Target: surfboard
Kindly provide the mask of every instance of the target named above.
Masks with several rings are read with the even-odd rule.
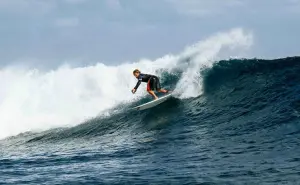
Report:
[[[157,99],[141,105],[134,107],[133,109],[139,110],[143,110],[151,108],[156,106],[164,102],[172,96],[172,94],[167,94],[169,95],[166,95]]]

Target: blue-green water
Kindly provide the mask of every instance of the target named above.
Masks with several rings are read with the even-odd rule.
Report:
[[[54,129],[39,133],[28,132],[0,141],[0,184],[45,184],[49,185],[58,184],[271,184],[300,184],[300,57],[272,60],[237,60],[219,61],[211,68],[200,70],[203,80],[203,94],[195,98],[181,99],[175,97],[152,109],[144,111],[128,111],[130,107],[149,100],[148,96],[134,103],[123,105],[122,109],[109,116],[95,118],[75,127]],[[164,86],[172,87],[179,80],[181,72],[162,75]]]

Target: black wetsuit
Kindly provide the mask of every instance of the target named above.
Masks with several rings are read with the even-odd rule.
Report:
[[[148,74],[144,74],[140,73],[141,74],[137,77],[138,81],[135,87],[134,88],[134,89],[138,89],[139,85],[140,87],[141,82],[146,82],[147,84],[147,91],[154,90],[160,90],[161,88],[159,80],[157,76]]]

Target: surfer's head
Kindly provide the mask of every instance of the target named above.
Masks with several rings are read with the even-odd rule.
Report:
[[[139,77],[140,73],[141,73],[139,69],[135,69],[133,72],[133,74],[136,78]]]

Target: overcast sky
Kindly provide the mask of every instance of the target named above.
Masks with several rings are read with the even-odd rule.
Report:
[[[4,66],[19,63],[26,65],[40,66],[50,68],[56,67],[67,61],[76,65],[90,64],[97,62],[114,65],[126,61],[135,61],[141,58],[156,58],[169,53],[178,53],[186,46],[194,43],[216,32],[225,31],[238,27],[253,32],[254,38],[254,45],[250,54],[254,57],[268,57],[291,56],[300,55],[300,0],[0,0],[0,66]]]

